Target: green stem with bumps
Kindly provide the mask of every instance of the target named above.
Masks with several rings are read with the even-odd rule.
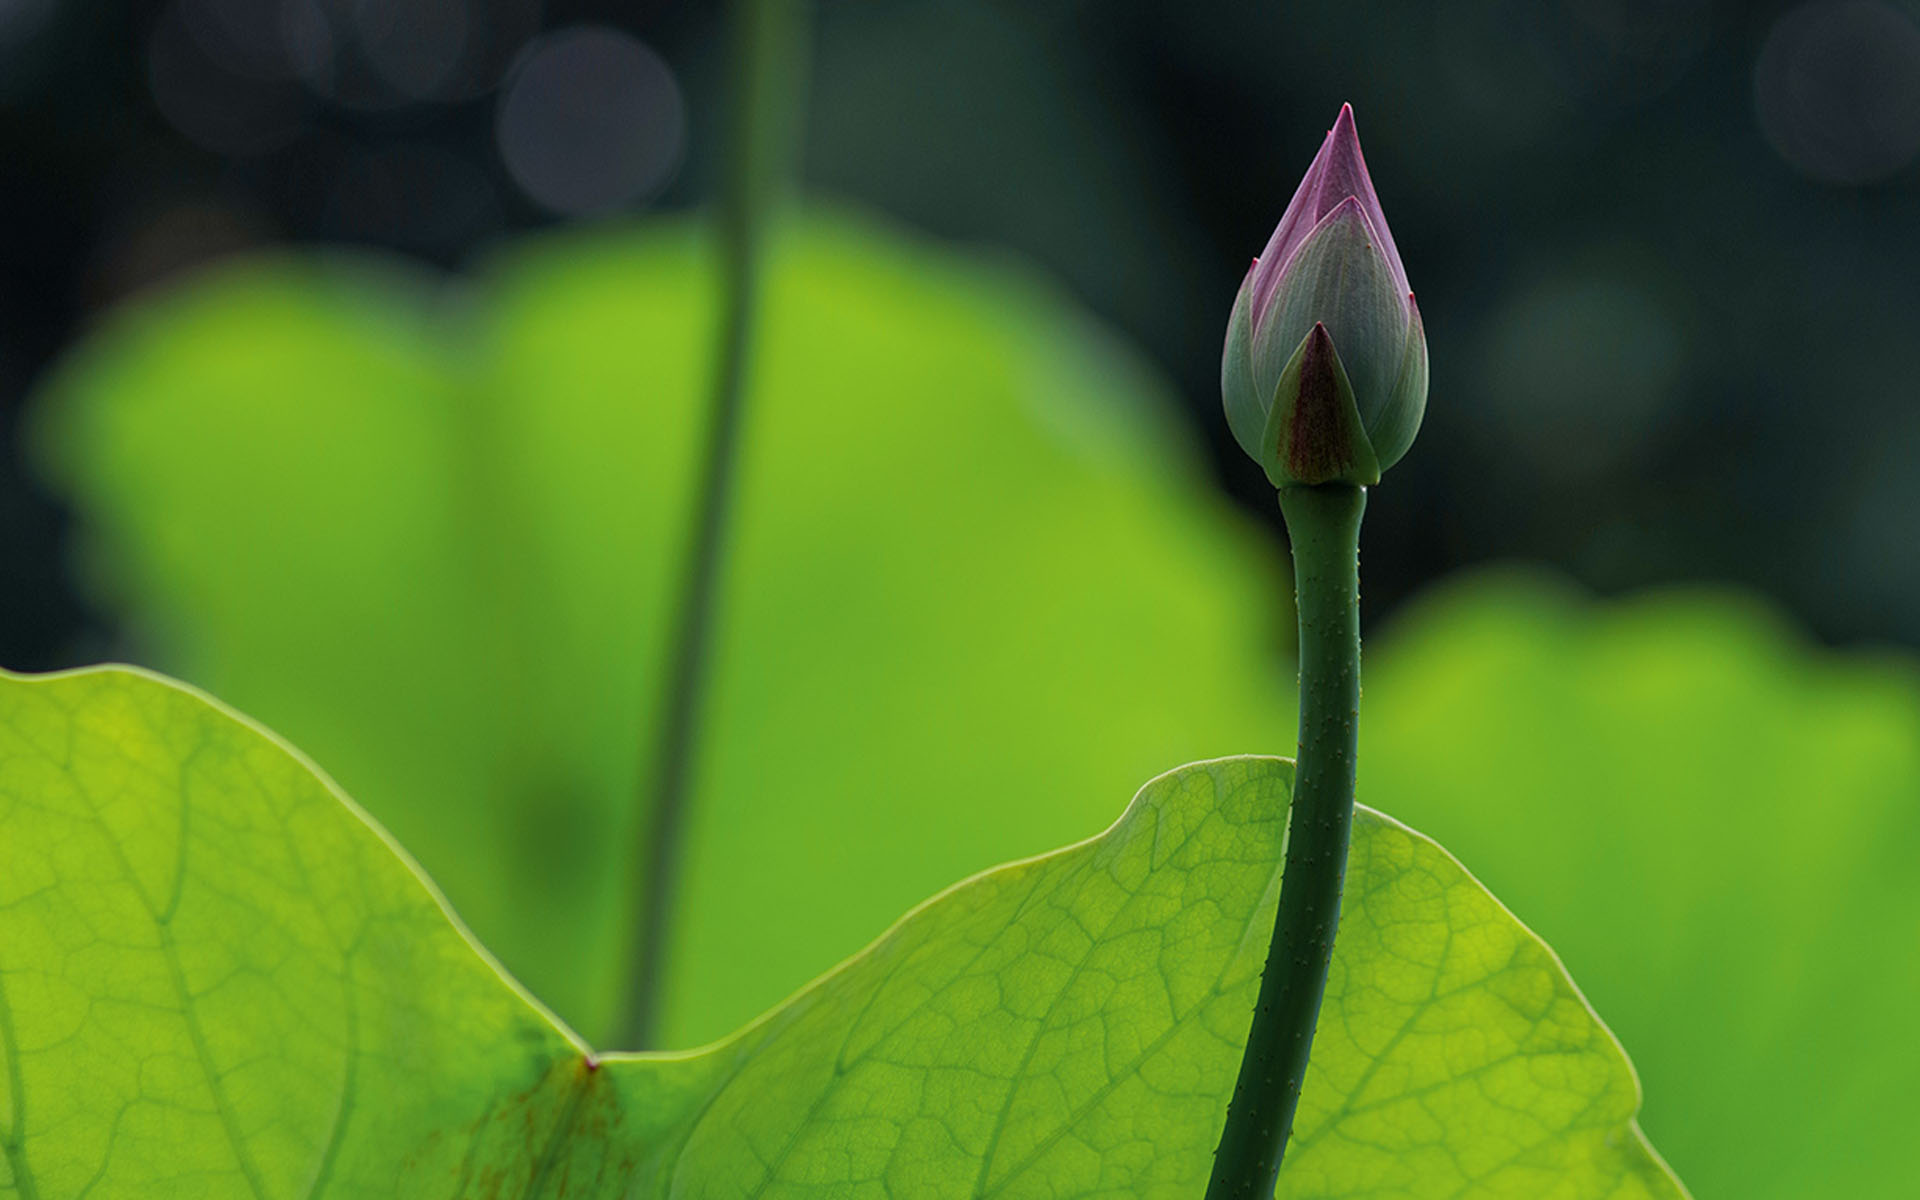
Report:
[[[1279,499],[1292,544],[1299,625],[1300,707],[1297,764],[1278,913],[1246,1047],[1206,1195],[1207,1200],[1267,1200],[1272,1197],[1302,1087],[1337,930],[1354,801],[1360,680],[1358,537],[1365,504],[1365,489],[1350,484],[1283,487]]]

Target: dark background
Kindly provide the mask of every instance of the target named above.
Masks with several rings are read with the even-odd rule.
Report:
[[[1218,349],[1231,296],[1343,99],[1354,103],[1373,174],[1427,321],[1434,381],[1424,434],[1368,516],[1369,620],[1377,619],[1425,581],[1465,564],[1512,556],[1551,563],[1605,592],[1668,581],[1725,580],[1770,593],[1827,640],[1920,642],[1920,8],[1908,0],[1741,5],[1722,0],[1449,0],[1445,3],[1173,4],[1104,0],[841,0],[819,8],[804,173],[809,189],[881,209],[942,237],[1009,248],[1037,262],[1147,351],[1176,383],[1227,491],[1269,520],[1271,497],[1218,418]],[[113,631],[73,593],[64,563],[65,519],[22,462],[20,409],[37,376],[105,305],[184,268],[255,244],[356,242],[455,267],[516,229],[701,203],[714,175],[720,11],[708,5],[520,0],[0,0],[0,663],[20,670],[66,665],[114,646]]]

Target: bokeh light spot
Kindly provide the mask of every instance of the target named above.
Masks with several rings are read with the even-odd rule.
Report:
[[[283,16],[282,5],[272,0],[181,0],[177,7],[179,21],[201,51],[222,69],[255,81],[293,80],[297,73],[282,32]]]
[[[1792,10],[1777,20],[1760,53],[1755,70],[1756,111],[1761,128],[1776,150],[1792,165],[1817,179],[1844,184],[1867,183],[1898,171],[1920,153],[1920,30],[1911,19],[1879,0],[1822,0]]]
[[[572,27],[534,41],[513,69],[498,111],[497,134],[501,155],[512,178],[531,199],[556,215],[581,216],[613,210],[653,194],[668,181],[679,161],[685,132],[685,107],[671,69],[652,49],[625,33],[601,27]]]
[[[387,0],[362,0],[353,6],[352,20],[365,56],[374,73],[394,91],[410,99],[425,100],[438,98],[453,78],[462,61],[469,35],[469,15],[465,0],[418,0],[405,4],[394,4]]]
[[[226,155],[258,154],[282,146],[297,134],[310,113],[297,89],[271,79],[268,72],[254,73],[260,63],[243,40],[231,39],[237,27],[216,23],[217,8],[200,0],[184,0],[171,6],[157,22],[148,45],[148,83],[155,103],[170,124],[202,148]]]
[[[215,0],[260,5],[275,12],[283,55],[310,89],[333,104],[362,111],[380,111],[422,104],[449,104],[471,99],[495,88],[512,53],[539,27],[539,0]]]

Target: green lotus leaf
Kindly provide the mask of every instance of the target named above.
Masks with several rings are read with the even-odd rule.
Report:
[[[1251,1008],[1277,896],[1292,768],[1283,759],[1243,758],[1197,764],[1158,778],[1099,838],[972,878],[919,907],[864,951],[733,1037],[695,1053],[597,1057],[495,968],[391,843],[297,755],[257,727],[190,690],[141,672],[111,668],[40,678],[0,677],[0,1025],[5,1055],[1,1193],[7,1200],[519,1197],[1190,1197],[1202,1189]],[[1680,1197],[1683,1193],[1637,1133],[1638,1087],[1624,1056],[1545,947],[1437,846],[1386,818],[1362,811],[1357,821],[1342,933],[1281,1197]]]

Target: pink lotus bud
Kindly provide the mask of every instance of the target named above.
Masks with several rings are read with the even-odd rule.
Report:
[[[1361,153],[1350,106],[1344,106],[1261,256],[1251,266],[1232,310],[1222,365],[1223,394],[1229,425],[1242,448],[1260,463],[1276,486],[1338,482],[1371,485],[1409,449],[1424,412],[1428,381],[1427,351],[1420,317]]]

